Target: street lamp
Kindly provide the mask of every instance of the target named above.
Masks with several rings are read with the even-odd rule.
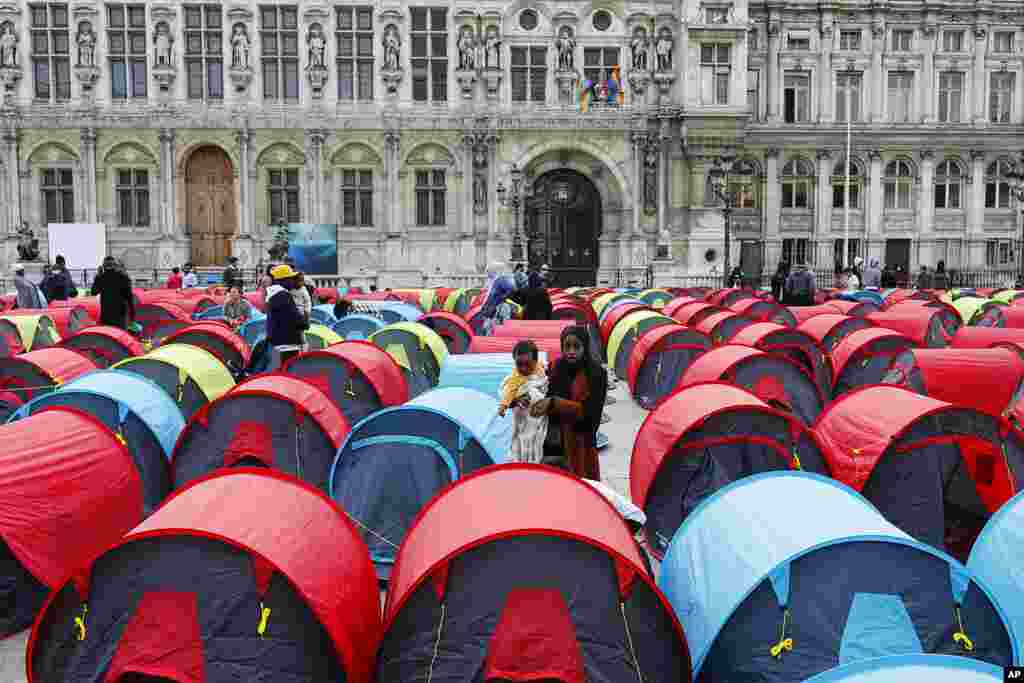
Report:
[[[524,263],[526,259],[525,248],[525,240],[520,215],[521,209],[532,194],[532,189],[528,183],[524,183],[524,172],[513,164],[510,173],[511,188],[507,188],[500,180],[496,188],[497,197],[501,205],[513,210],[514,225],[513,229],[512,260],[513,264]]]
[[[729,186],[729,175],[747,176],[752,174],[753,170],[745,160],[737,160],[735,154],[728,152],[717,159],[709,172],[710,187],[719,201],[723,203],[722,211],[724,220],[723,237],[723,267],[724,275],[723,286],[727,288],[731,285],[730,281],[731,271],[731,214],[734,208],[735,193],[731,192]]]
[[[1003,176],[1008,181],[1009,189],[1021,209],[1021,233],[1018,242],[1018,276],[1018,280],[1024,279],[1024,152],[1022,152],[1020,158],[1013,163],[1009,170],[1004,171]]]

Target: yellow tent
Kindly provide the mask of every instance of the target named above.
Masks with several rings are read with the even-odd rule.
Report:
[[[182,392],[188,380],[192,380],[208,401],[215,400],[228,391],[236,384],[232,375],[218,358],[204,349],[188,344],[171,344],[159,347],[143,356],[128,358],[114,365],[111,369],[121,369],[131,371],[154,379],[143,368],[154,362],[171,366],[177,370],[177,386],[172,397],[180,403]],[[160,384],[166,391],[170,387]]]
[[[17,327],[23,348],[26,352],[55,344],[60,341],[60,336],[53,321],[48,315],[42,314],[34,315],[17,315],[3,316],[3,318],[9,320]]]
[[[617,356],[622,345],[628,335],[637,336],[650,327],[662,324],[679,324],[675,320],[653,311],[641,309],[631,312],[618,321],[610,334],[607,349],[607,363],[610,368],[615,368]]]
[[[440,373],[448,354],[448,349],[442,338],[432,329],[419,323],[404,321],[385,326],[371,335],[369,341],[390,354],[400,366],[415,372],[421,371],[428,376],[433,386],[436,386]]]
[[[316,324],[311,324],[309,328],[305,333],[306,341],[310,348],[314,350],[318,350],[340,342],[345,340],[343,338],[328,327],[324,325]]]

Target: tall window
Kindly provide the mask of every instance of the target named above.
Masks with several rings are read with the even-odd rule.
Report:
[[[963,31],[947,31],[943,33],[943,52],[963,52],[964,33]]]
[[[1015,250],[1011,240],[988,240],[986,244],[986,265],[990,267],[996,267],[1012,265],[1015,261],[1014,254]]]
[[[287,223],[295,223],[300,221],[299,196],[299,169],[274,169],[269,171],[269,179],[268,188],[271,224],[277,224],[283,221]]]
[[[886,165],[884,175],[884,207],[891,210],[912,209],[912,190],[914,182],[914,176],[910,164],[903,160],[893,160]]]
[[[415,176],[416,210],[416,220],[418,226],[435,226],[446,225],[446,174],[443,169],[417,171]]]
[[[757,192],[757,176],[729,176],[729,192],[733,199],[735,208],[742,209],[754,209],[758,207]]]
[[[843,261],[843,239],[835,239],[833,254],[836,262],[853,264],[856,258],[861,255],[860,240],[856,238],[851,238],[846,240],[847,246],[847,256],[845,261]]]
[[[727,44],[702,44],[701,49],[701,83],[702,103],[712,105],[729,105],[729,94],[731,54],[731,46]]]
[[[944,122],[957,123],[961,121],[961,116],[963,96],[963,72],[942,72],[939,79],[939,121]]]
[[[993,52],[998,53],[1013,53],[1014,34],[1011,32],[1004,32],[995,32],[993,35]]]
[[[149,198],[149,185],[148,172],[144,169],[137,169],[133,170],[118,170],[116,190],[118,205],[118,225],[126,227],[141,227],[150,225]]]
[[[806,30],[796,30],[788,32],[787,41],[787,49],[795,51],[805,51],[810,50],[810,31]]]
[[[372,7],[360,7],[342,6],[336,8],[337,27],[336,32],[337,48],[338,94],[339,100],[354,100],[367,101],[373,99],[373,62],[374,46],[373,13]]]
[[[845,208],[847,171],[845,162],[841,161],[835,165],[833,172],[832,185],[833,191],[833,208]],[[849,173],[850,177],[849,187],[850,209],[857,209],[861,208],[860,200],[863,181],[863,176],[856,162],[850,164]]]
[[[836,121],[860,121],[861,101],[861,89],[862,75],[858,73],[837,73],[836,78]]]
[[[1010,123],[1013,96],[1015,85],[1015,73],[1009,72],[997,72],[991,74],[990,103],[990,121],[994,123]]]
[[[809,240],[806,238],[788,238],[782,240],[782,260],[792,264],[808,263],[808,257],[810,252],[809,245]]]
[[[847,51],[859,51],[861,48],[861,30],[844,30],[840,32],[840,50]]]
[[[185,58],[188,98],[199,100],[207,99],[218,100],[223,98],[223,59],[222,8],[218,5],[196,5],[184,7],[185,31]]]
[[[52,102],[67,101],[71,95],[71,87],[69,47],[68,9],[66,4],[31,5],[31,40],[34,95],[37,100]]]
[[[747,84],[747,103],[750,111],[750,115],[753,120],[760,120],[761,116],[760,114],[759,79],[760,70],[749,70]]]
[[[261,33],[261,50],[264,100],[297,100],[299,96],[299,37],[297,21],[297,8],[293,6],[260,7]]]
[[[345,169],[342,173],[342,224],[346,226],[373,226],[373,192],[372,171]]]
[[[803,159],[795,159],[790,161],[783,167],[782,176],[782,209],[810,209],[813,205],[814,167],[812,163]]]
[[[1006,209],[1011,207],[1011,187],[1005,175],[1013,167],[1005,160],[1000,159],[989,164],[986,171],[985,207],[991,209]]]
[[[542,102],[546,101],[547,63],[547,47],[511,47],[511,96],[513,102]]]
[[[963,180],[961,169],[957,162],[950,160],[945,160],[937,167],[934,186],[935,208],[940,209],[961,209],[961,187]]]
[[[903,123],[911,121],[911,117],[913,97],[913,84],[914,74],[910,72],[898,72],[894,71],[888,73],[888,109],[890,121]]]
[[[73,180],[73,172],[69,169],[43,169],[41,176],[41,190],[45,223],[75,223]]]
[[[589,79],[596,83],[609,79],[612,75],[612,68],[619,65],[619,47],[609,48],[584,48],[584,78]]]
[[[893,52],[909,52],[912,50],[913,36],[913,31],[901,29],[892,31],[891,46]]]
[[[111,94],[114,99],[147,98],[147,65],[146,14],[144,5],[107,5],[108,13],[108,52],[110,56],[111,76]]]
[[[810,83],[810,75],[805,72],[787,72],[784,78],[784,119],[786,123],[805,122],[810,121],[810,98],[811,94]]]
[[[447,101],[447,73],[448,67],[447,44],[447,9],[415,7],[411,10],[412,93],[414,101],[426,101],[443,102]]]

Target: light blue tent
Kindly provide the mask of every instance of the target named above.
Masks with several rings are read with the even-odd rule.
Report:
[[[224,305],[214,305],[202,311],[195,312],[192,316],[194,320],[213,320],[224,319]],[[266,317],[261,313],[251,303],[243,299],[242,301],[247,304],[249,312],[249,318],[258,317]]]
[[[471,389],[448,388],[432,390],[403,405],[374,413],[356,424],[339,450],[331,471],[330,486],[331,497],[355,521],[368,545],[380,579],[387,580],[396,552],[418,512],[441,489],[463,476],[486,466],[504,462],[511,442],[511,415],[497,417],[498,401]]]
[[[884,304],[884,297],[878,290],[856,290],[854,291],[843,291],[836,296],[837,299],[861,303],[865,302],[874,304],[880,307]]]
[[[312,307],[310,319],[313,323],[325,325],[329,327],[333,326],[337,321],[334,315],[334,307],[330,304],[320,304]]]
[[[967,564],[972,573],[980,578],[992,592],[1000,606],[1004,610],[1016,636],[1018,649],[1024,651],[1024,563],[1024,493],[1019,493],[1001,507],[988,521],[974,543]]]
[[[1003,668],[964,657],[943,655],[905,655],[866,660],[850,665],[836,668],[808,679],[803,683],[906,683],[910,682],[945,683],[1003,683]]]
[[[413,322],[417,320],[423,315],[423,311],[419,307],[403,302],[394,301],[396,302],[383,302],[378,310],[378,314],[386,324],[391,324],[404,321]]]
[[[500,388],[502,383],[515,369],[514,359],[507,353],[481,353],[477,354],[448,355],[442,368],[437,389],[456,387],[473,389],[500,401],[501,397]],[[539,362],[547,364],[547,354],[539,351]]]
[[[366,340],[376,331],[384,327],[384,322],[379,318],[374,316],[363,314],[349,314],[336,321],[330,328],[345,340]]]
[[[693,657],[694,680],[706,683],[772,676],[779,680],[804,680],[832,668],[872,658],[911,654],[968,654],[972,657],[1004,667],[1017,659],[1009,624],[987,589],[953,558],[908,536],[883,518],[865,498],[833,479],[800,472],[771,472],[739,480],[717,491],[696,508],[677,531],[666,555],[658,582],[682,623]]]
[[[265,314],[255,312],[253,317],[245,323],[240,326],[238,332],[251,348],[262,338],[266,336],[266,330],[267,318]]]

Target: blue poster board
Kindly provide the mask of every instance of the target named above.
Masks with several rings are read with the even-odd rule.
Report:
[[[338,273],[337,232],[337,224],[316,224],[292,223],[287,226],[290,234],[288,256],[298,271],[313,275],[334,275]]]

